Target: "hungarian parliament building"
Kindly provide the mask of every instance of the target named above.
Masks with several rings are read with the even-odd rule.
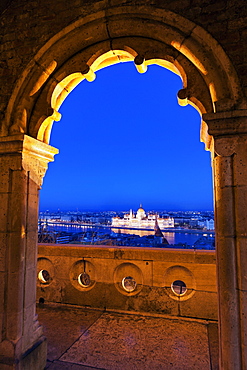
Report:
[[[160,218],[158,215],[154,214],[147,214],[144,210],[140,204],[140,207],[135,215],[132,210],[127,214],[125,214],[123,218],[117,217],[113,217],[112,220],[112,227],[120,227],[137,228],[154,229],[155,225],[158,223],[159,228],[162,229],[170,228],[174,228],[174,219],[169,217],[167,218]]]

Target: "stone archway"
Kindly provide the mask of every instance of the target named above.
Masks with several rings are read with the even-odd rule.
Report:
[[[59,85],[58,89],[70,91],[81,81],[85,78],[89,78],[89,66],[93,72],[108,65],[136,58],[137,64],[145,57],[145,65],[156,63],[160,64],[180,74],[183,80],[184,89],[178,96],[183,100],[187,100],[199,109],[202,114],[219,112],[242,108],[242,93],[236,72],[227,56],[219,44],[204,30],[199,26],[172,12],[162,9],[130,7],[126,8],[121,6],[81,18],[61,31],[42,47],[23,72],[9,102],[5,118],[3,133],[8,134],[26,133],[37,139],[37,131],[47,116],[55,120],[60,118],[56,112],[66,95],[65,91],[60,96],[60,101],[55,103],[51,96],[54,92],[55,87]],[[43,141],[39,133],[39,140]]]
[[[44,363],[44,343],[40,331],[35,325],[35,284],[32,284],[29,293],[27,287],[34,276],[36,257],[36,243],[38,199],[38,190],[47,167],[47,163],[52,160],[57,151],[48,145],[50,133],[54,120],[60,120],[59,108],[68,93],[80,82],[84,79],[92,80],[96,71],[106,66],[128,60],[132,60],[140,72],[144,72],[148,65],[155,63],[170,69],[181,76],[184,88],[177,93],[181,104],[190,103],[198,109],[203,116],[201,133],[207,149],[211,150],[214,164],[216,223],[217,227],[217,252],[221,362],[222,369],[240,369],[245,367],[247,363],[245,346],[247,326],[245,315],[245,268],[242,262],[245,257],[246,220],[244,215],[247,184],[245,172],[247,156],[245,143],[246,125],[246,109],[237,75],[229,59],[219,44],[201,27],[179,15],[163,9],[137,6],[130,7],[118,6],[113,8],[106,8],[79,19],[63,29],[42,46],[26,67],[15,86],[7,108],[4,123],[1,128],[1,151],[4,159],[2,163],[5,184],[11,184],[6,191],[6,210],[13,213],[16,206],[19,210],[15,219],[6,223],[7,244],[9,249],[5,270],[7,278],[5,290],[6,314],[4,318],[5,333],[0,347],[5,359],[21,359],[30,348],[40,353],[40,364]],[[15,291],[21,302],[12,308],[13,286],[16,282]],[[12,208],[7,208],[7,204],[13,204]]]

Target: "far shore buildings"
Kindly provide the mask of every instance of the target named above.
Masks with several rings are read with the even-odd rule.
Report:
[[[199,223],[197,223],[207,230],[214,230],[215,228],[214,220],[212,219]]]
[[[166,218],[162,218],[155,214],[149,214],[151,213],[146,214],[145,210],[141,207],[143,206],[141,204],[135,216],[134,211],[130,210],[130,213],[126,214],[125,214],[123,218],[117,217],[113,217],[112,220],[112,227],[120,227],[137,228],[154,229],[156,224],[158,224],[160,229],[173,228],[174,228],[174,219],[170,217]]]

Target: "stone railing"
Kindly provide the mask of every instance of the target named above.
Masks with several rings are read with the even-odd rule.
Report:
[[[42,302],[55,302],[104,309],[109,309],[187,317],[213,320],[217,320],[217,301],[215,251],[184,250],[149,248],[94,246],[46,244],[39,244],[37,279],[37,301]]]

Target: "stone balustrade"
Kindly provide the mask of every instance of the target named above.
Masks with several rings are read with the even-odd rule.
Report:
[[[148,313],[153,314],[162,314],[196,319],[217,320],[216,264],[214,251],[188,250],[122,247],[73,245],[39,244],[37,271],[37,301],[42,302],[56,302],[64,304],[83,306],[94,308]]]

